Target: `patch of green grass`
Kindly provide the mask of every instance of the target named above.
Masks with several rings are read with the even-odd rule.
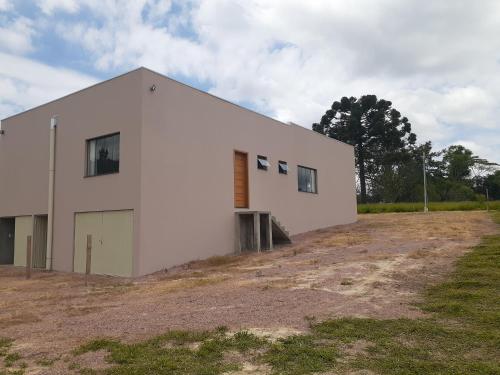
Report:
[[[0,337],[0,357],[2,357],[6,355],[8,351],[12,344],[12,340],[4,337]]]
[[[93,352],[98,351],[103,349],[108,350],[116,346],[120,345],[119,341],[107,339],[96,339],[85,344],[73,351],[74,355],[79,355],[88,352]]]
[[[499,328],[500,322],[500,236],[488,236],[477,246],[473,252],[467,254],[458,261],[455,270],[448,281],[428,289],[425,301],[421,306],[425,311],[434,312],[438,317],[453,319],[458,318],[465,323],[483,327],[487,329],[493,327]],[[495,216],[500,217],[500,213]]]
[[[309,374],[326,371],[335,368],[339,355],[339,351],[335,346],[325,345],[317,340],[316,335],[298,335],[278,340],[263,357],[263,360],[271,366],[274,374],[285,374],[290,375]]]
[[[20,354],[18,353],[10,353],[5,355],[4,360],[5,367],[12,367],[14,364],[16,362],[22,358]]]
[[[212,375],[219,374],[240,369],[241,365],[226,359],[223,354],[232,350],[245,353],[253,349],[259,349],[268,345],[267,341],[247,332],[239,332],[232,336],[227,335],[225,326],[212,331],[193,332],[183,331],[171,331],[144,342],[132,344],[125,344],[114,340],[102,339],[91,341],[74,351],[75,356],[89,351],[106,350],[109,354],[106,359],[108,362],[117,365],[103,372],[107,374],[116,375],[153,373],[158,374],[189,374]]]
[[[378,203],[358,204],[357,208],[359,214],[370,213],[406,212],[422,212],[424,208],[424,204],[420,202],[402,202],[400,203]],[[465,201],[461,202],[429,202],[429,211],[459,211],[482,210],[486,210],[487,208],[486,202],[482,201]],[[500,201],[489,201],[489,210],[500,210]]]
[[[9,349],[11,348],[13,340],[4,337],[0,337],[0,357],[3,357],[4,365],[7,369],[1,370],[0,368],[0,375],[24,375],[25,371],[24,369],[27,367],[26,363],[24,362],[19,365],[20,369],[8,369],[9,368],[13,366],[16,362],[22,358],[19,353],[9,353]]]
[[[36,361],[36,364],[41,366],[48,367],[52,366],[54,363],[60,359],[60,357],[52,358],[45,357]]]
[[[23,375],[25,374],[25,370],[23,369],[17,369],[1,370],[0,368],[0,375]]]
[[[234,335],[230,341],[230,346],[235,349],[242,353],[247,353],[248,351],[262,349],[267,347],[269,343],[269,340],[257,336],[246,331],[242,331],[234,334]]]
[[[311,328],[310,334],[290,336],[273,342],[244,331],[229,335],[225,326],[212,331],[193,332],[185,331],[171,331],[144,342],[133,344],[125,344],[114,340],[102,339],[89,342],[75,351],[75,355],[90,351],[104,350],[108,352],[107,361],[114,366],[103,371],[107,375],[160,374],[187,374],[214,375],[239,369],[243,360],[266,364],[274,374],[297,375],[331,372],[341,374],[359,370],[368,370],[377,374],[400,375],[435,374],[448,375],[471,374],[500,374],[500,257],[500,235],[486,237],[472,252],[458,260],[456,268],[446,281],[427,289],[419,307],[430,314],[428,318],[416,319],[392,319],[342,318],[317,323],[315,318],[308,318]],[[243,358],[228,358],[228,352],[240,352]],[[500,212],[492,213],[496,221],[500,223]]]
[[[403,319],[383,320],[347,318],[320,323],[312,328],[315,335],[335,342],[351,343],[362,342],[370,343],[367,347],[348,359],[346,363],[338,366],[338,370],[355,369],[366,369],[382,374],[490,374],[499,373],[500,367],[496,361],[499,354],[493,337],[475,327],[468,329],[457,328],[432,319]]]

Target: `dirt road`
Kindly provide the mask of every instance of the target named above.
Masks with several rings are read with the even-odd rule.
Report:
[[[47,373],[55,373],[58,368],[67,370],[68,353],[81,343],[96,337],[115,337],[128,341],[144,339],[171,329],[209,329],[224,325],[233,330],[244,329],[276,335],[284,335],[308,329],[305,317],[316,319],[344,316],[393,317],[414,317],[422,314],[413,304],[423,286],[438,279],[451,270],[453,261],[478,242],[481,236],[494,232],[496,227],[485,212],[435,212],[429,213],[362,215],[355,224],[312,232],[294,237],[294,244],[271,252],[234,257],[219,257],[186,265],[136,280],[92,277],[90,287],[85,287],[81,275],[36,272],[31,280],[24,280],[22,268],[0,267],[0,336],[15,339],[13,349],[21,354],[29,366],[29,373],[46,373],[47,369],[35,364],[43,358],[59,358],[58,363]]]

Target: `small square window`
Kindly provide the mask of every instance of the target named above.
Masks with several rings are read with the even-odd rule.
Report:
[[[270,164],[265,156],[258,155],[257,158],[257,165],[258,169],[265,170],[267,170],[270,165]]]
[[[287,174],[288,172],[288,166],[286,161],[279,161],[278,165],[279,173],[282,174]]]

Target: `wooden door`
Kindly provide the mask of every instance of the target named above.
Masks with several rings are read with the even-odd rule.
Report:
[[[235,208],[249,208],[249,199],[248,176],[248,157],[246,153],[235,151],[234,156],[234,200]]]

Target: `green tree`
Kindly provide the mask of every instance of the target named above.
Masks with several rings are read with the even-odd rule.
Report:
[[[489,176],[493,176],[499,165],[499,164],[474,156],[474,164],[471,169],[472,180],[475,191],[479,194],[485,194],[487,186],[487,181]]]
[[[409,202],[422,201],[424,197],[423,170],[423,160],[424,154],[426,161],[427,185],[428,196],[430,200],[441,200],[440,189],[441,183],[444,179],[444,175],[442,167],[441,152],[433,151],[431,141],[420,145],[411,145],[405,152],[400,159],[393,164],[391,168],[384,168],[384,170],[374,181],[372,191],[372,199],[376,201],[393,202]]]
[[[477,159],[470,150],[461,145],[453,145],[444,150],[443,160],[444,166],[448,179],[454,182],[468,183],[471,175],[472,169]]]
[[[481,191],[479,192],[484,193],[488,188],[489,198],[492,200],[500,200],[500,170],[498,170],[486,176],[481,187]]]
[[[322,117],[320,123],[313,123],[313,130],[339,140],[353,145],[355,150],[356,166],[360,184],[361,203],[367,201],[367,186],[369,181],[374,181],[382,175],[386,175],[384,179],[389,184],[394,174],[395,166],[408,156],[408,147],[415,144],[416,136],[411,130],[411,125],[406,117],[402,117],[400,112],[393,108],[391,102],[383,99],[379,99],[374,95],[365,95],[358,99],[354,97],[344,97],[339,101],[335,101]]]
[[[467,200],[476,198],[475,193],[484,195],[486,186],[486,178],[495,168],[497,164],[481,158],[473,154],[472,151],[461,145],[453,145],[441,151],[442,157],[441,167],[443,178],[439,183],[441,196],[441,200]]]

